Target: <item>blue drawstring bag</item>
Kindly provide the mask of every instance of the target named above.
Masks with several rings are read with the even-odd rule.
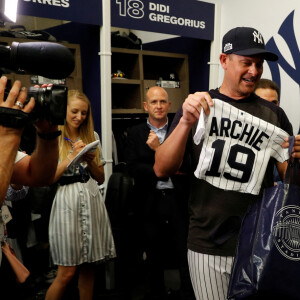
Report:
[[[242,223],[241,229],[228,290],[227,299],[233,300],[248,299],[273,299],[296,300],[300,300],[300,196],[299,175],[299,160],[295,158],[292,164],[290,157],[284,183],[264,190],[262,201],[257,201],[249,210]],[[290,156],[295,141],[295,137],[290,137],[289,142],[289,148]]]

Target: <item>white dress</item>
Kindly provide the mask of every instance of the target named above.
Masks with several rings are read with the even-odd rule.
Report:
[[[54,264],[65,266],[73,266],[85,263],[99,262],[116,256],[115,246],[113,238],[109,219],[103,198],[100,192],[97,182],[91,177],[86,183],[77,182],[65,185],[59,186],[52,206],[49,224],[49,240],[52,259]],[[79,174],[79,166],[74,166],[64,173],[64,175],[75,175]],[[82,171],[87,174],[87,168]]]

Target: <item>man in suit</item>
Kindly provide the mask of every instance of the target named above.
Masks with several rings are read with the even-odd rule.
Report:
[[[194,299],[188,270],[187,259],[187,250],[186,246],[187,242],[188,217],[187,210],[187,191],[185,183],[188,180],[186,175],[178,172],[178,174],[171,178],[158,178],[155,174],[153,168],[155,157],[155,151],[164,140],[166,136],[169,123],[168,120],[168,113],[171,107],[171,103],[168,98],[168,94],[163,88],[155,86],[150,88],[147,92],[144,104],[144,108],[148,115],[147,121],[133,127],[128,132],[126,152],[126,158],[130,175],[133,176],[135,183],[135,208],[140,220],[141,229],[141,239],[144,243],[147,260],[149,269],[148,269],[150,292],[146,295],[146,299],[167,299],[167,294],[164,283],[164,263],[167,257],[174,255],[179,269],[181,282],[181,299]],[[167,238],[171,238],[173,247],[166,251],[164,244]]]

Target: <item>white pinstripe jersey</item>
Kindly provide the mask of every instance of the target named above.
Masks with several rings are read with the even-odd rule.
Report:
[[[203,179],[214,186],[226,190],[230,190],[257,195],[259,193],[264,176],[270,157],[274,157],[277,161],[282,162],[288,159],[288,150],[280,147],[285,138],[289,136],[286,132],[270,123],[254,116],[227,103],[218,99],[213,99],[215,105],[210,108],[210,113],[207,117],[202,109],[194,138],[194,142],[198,145],[202,139],[203,143],[197,168],[194,173],[197,178]]]

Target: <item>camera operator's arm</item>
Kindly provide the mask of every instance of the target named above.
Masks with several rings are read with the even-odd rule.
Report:
[[[23,129],[21,128],[13,128],[0,124],[0,149],[1,153],[0,158],[0,176],[1,180],[0,189],[0,207],[4,200],[7,190],[9,184],[11,180],[13,169],[17,151],[19,146],[21,136]],[[5,88],[7,83],[7,79],[4,75],[0,79],[0,108],[21,110],[27,113],[31,112],[34,106],[34,100],[30,100],[30,101],[25,107],[21,108],[26,99],[27,94],[26,89],[21,89],[21,81],[16,81],[13,85],[5,102],[4,98],[5,92]],[[1,110],[0,117],[3,121],[4,118],[3,113]]]
[[[58,161],[58,138],[59,134],[57,125],[50,125],[46,120],[41,120],[36,122],[37,134],[36,147],[34,151],[31,155],[24,158],[15,164],[14,171],[11,182],[30,186],[44,186],[49,185],[53,183]]]

